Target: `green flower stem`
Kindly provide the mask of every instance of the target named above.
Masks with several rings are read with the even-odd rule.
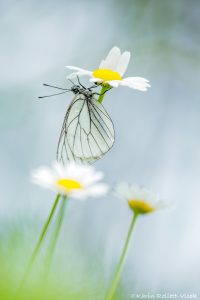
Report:
[[[127,253],[128,248],[130,240],[133,230],[134,226],[138,216],[138,214],[134,214],[129,230],[127,236],[125,244],[117,267],[115,273],[110,289],[107,296],[106,300],[112,300],[114,295],[116,291],[116,289],[118,285],[121,273],[125,260]]]
[[[20,286],[20,290],[23,287],[24,283],[30,272],[33,264],[38,254],[43,242],[45,236],[48,228],[53,217],[58,204],[60,198],[60,194],[58,194],[54,202],[53,206],[47,219],[43,227],[41,234],[37,243],[34,250],[32,255],[25,273]]]
[[[51,242],[49,249],[48,254],[46,261],[46,268],[45,272],[46,276],[44,277],[47,277],[51,264],[57,243],[59,236],[61,227],[63,222],[65,211],[66,206],[67,202],[67,196],[63,196],[61,204],[59,210],[58,217],[56,221],[56,225]]]
[[[100,103],[102,103],[103,102],[106,91],[110,90],[111,89],[109,85],[102,85],[102,89],[101,89],[99,97],[97,101]]]

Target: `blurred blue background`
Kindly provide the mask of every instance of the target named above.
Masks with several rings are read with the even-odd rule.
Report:
[[[132,57],[126,76],[141,76],[149,79],[152,86],[148,92],[141,92],[122,87],[113,90],[105,96],[104,105],[112,118],[116,128],[116,141],[113,149],[101,160],[94,165],[105,173],[105,180],[111,184],[123,180],[139,183],[158,191],[163,199],[175,203],[175,209],[156,213],[139,219],[121,280],[127,288],[127,296],[134,292],[199,292],[200,262],[200,216],[200,157],[199,153],[200,111],[199,95],[200,63],[200,25],[199,20],[200,2],[196,0],[190,1],[178,0],[158,1],[160,0],[88,1],[22,1],[0,1],[0,28],[1,104],[0,132],[1,136],[0,159],[0,178],[1,186],[0,213],[1,223],[16,226],[22,226],[26,232],[26,222],[37,220],[37,229],[35,235],[29,236],[31,249],[53,202],[53,195],[49,192],[32,185],[30,181],[30,171],[55,159],[56,147],[65,112],[73,96],[69,94],[37,101],[37,96],[47,94],[52,91],[42,86],[42,82],[69,87],[66,77],[69,73],[64,65],[75,65],[90,70],[96,69],[111,48],[116,45],[122,49],[131,51]],[[77,275],[80,281],[84,279],[84,266],[91,263],[91,259],[98,256],[102,271],[102,277],[108,282],[119,258],[128,228],[131,221],[131,213],[125,204],[111,195],[106,198],[81,202],[75,201],[70,203],[66,217],[59,248],[63,255],[73,253],[74,260],[69,261],[69,270],[73,266],[78,270]]]

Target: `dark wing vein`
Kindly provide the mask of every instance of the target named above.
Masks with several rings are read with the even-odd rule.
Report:
[[[84,95],[80,94],[75,96],[70,105],[66,113],[63,124],[60,136],[58,143],[57,152],[57,159],[65,164],[67,160],[72,160],[80,162],[87,162],[91,163],[100,158],[107,152],[108,152],[113,145],[114,141],[114,127],[111,119],[106,111],[102,105],[95,100],[95,98],[86,98]]]

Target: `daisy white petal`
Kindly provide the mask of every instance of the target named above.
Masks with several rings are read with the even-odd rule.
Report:
[[[128,86],[128,87],[142,91],[146,91],[150,86],[149,81],[147,79],[139,77],[127,77],[129,78],[124,78],[120,83],[120,85],[124,86]]]
[[[105,60],[104,61],[103,65],[104,67],[102,68],[109,69],[115,71],[116,68],[119,60],[121,56],[121,50],[116,46],[112,48],[108,54]]]
[[[51,187],[54,181],[54,175],[51,171],[51,169],[47,167],[41,167],[36,170],[32,171],[31,175],[32,181],[33,183],[42,187],[47,188]]]
[[[52,165],[52,170],[54,170],[56,176],[59,177],[60,176],[61,178],[64,172],[64,166],[60,164],[56,161],[57,162],[53,162]]]
[[[113,87],[118,87],[121,83],[121,81],[117,80],[113,80],[111,81],[107,81],[108,84]]]
[[[127,77],[122,80],[124,80],[128,82],[132,82],[133,81],[138,84],[144,84],[144,83],[149,85],[150,87],[149,80],[145,79],[147,78],[139,77]]]
[[[131,55],[130,52],[126,51],[121,55],[121,56],[118,62],[116,69],[117,73],[118,71],[120,75],[123,76],[126,71],[129,64],[130,59]]]
[[[90,78],[89,81],[92,82],[102,83],[104,81],[102,79],[98,78]]]
[[[85,71],[77,71],[79,72],[74,72],[70,74],[65,78],[70,79],[72,79],[77,77],[77,76],[81,77],[79,76],[91,76],[91,74],[88,70],[87,72]]]
[[[80,76],[81,75],[85,75],[92,76],[92,72],[87,70],[83,70],[78,72]]]
[[[115,188],[115,191],[118,196],[122,198],[124,198],[128,200],[131,196],[129,185],[127,182],[120,182],[122,183],[118,183]]]
[[[68,74],[66,78],[69,79],[73,79],[78,77],[76,76],[84,76],[85,74],[78,72],[72,72],[74,73],[70,73],[69,76]]]
[[[84,177],[82,180],[84,184],[88,184],[89,185],[94,183],[98,181],[103,179],[104,175],[102,172],[94,172],[96,173],[91,175],[93,176],[89,176],[89,175]]]
[[[99,66],[100,70],[101,69],[105,68],[105,60],[102,60]]]
[[[71,70],[77,71],[81,71],[85,69],[83,69],[78,67],[72,66],[67,66],[65,67]]]
[[[61,194],[66,195],[72,198],[83,199],[90,196],[99,196],[104,194],[108,191],[107,185],[98,182],[103,178],[103,172],[97,172],[93,167],[89,166],[85,166],[73,163],[69,163],[68,165],[64,166],[58,162],[52,163],[52,168],[42,167],[32,173],[32,181],[36,184],[49,189],[56,191]]]
[[[92,76],[92,72],[84,69],[72,66],[66,66],[68,69],[76,71],[77,72],[74,72],[68,75],[67,78],[73,78],[77,76],[78,74],[78,76],[82,76],[86,75],[88,76]]]

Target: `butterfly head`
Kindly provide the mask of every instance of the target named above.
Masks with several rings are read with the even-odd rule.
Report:
[[[76,94],[80,93],[81,89],[82,88],[78,85],[74,85],[73,87],[72,85],[71,91],[75,94]]]

